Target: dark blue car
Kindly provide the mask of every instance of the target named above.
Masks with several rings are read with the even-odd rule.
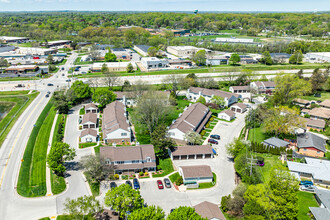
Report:
[[[140,189],[140,185],[137,178],[134,178],[133,181],[134,189]]]

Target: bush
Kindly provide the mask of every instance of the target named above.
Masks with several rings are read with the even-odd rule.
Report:
[[[143,171],[139,172],[139,176],[143,176],[145,174],[142,172]]]
[[[144,175],[147,176],[150,174],[147,172],[145,172]]]
[[[214,117],[212,117],[208,120],[211,121],[215,120],[214,119]]]
[[[181,176],[177,178],[175,182],[177,186],[179,186],[183,184],[183,178]]]
[[[230,193],[228,196],[223,196],[221,199],[221,208],[223,212],[227,212],[228,210],[228,202],[231,198],[231,197]]]
[[[126,175],[122,175],[122,179],[125,180],[129,179],[128,178],[128,176]]]
[[[119,179],[119,175],[117,174],[115,174],[114,177],[115,179]]]
[[[205,130],[202,130],[201,134],[200,132],[201,136],[204,136],[206,132]]]
[[[210,127],[210,123],[208,122],[205,126],[205,128],[209,128]]]

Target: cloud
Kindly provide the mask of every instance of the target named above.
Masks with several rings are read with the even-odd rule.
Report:
[[[10,1],[8,0],[0,0],[1,3],[10,3]]]

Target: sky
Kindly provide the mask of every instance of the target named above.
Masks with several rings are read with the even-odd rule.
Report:
[[[0,0],[0,11],[47,11],[66,10],[89,11],[192,11],[196,9],[200,11],[330,11],[330,0]]]

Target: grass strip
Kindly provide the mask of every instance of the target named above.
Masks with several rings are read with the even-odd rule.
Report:
[[[153,177],[163,177],[173,172],[174,171],[171,159],[169,158],[165,158],[167,159],[159,159],[159,166],[158,164],[157,169],[162,170],[163,170],[163,173],[159,174],[153,174]]]

